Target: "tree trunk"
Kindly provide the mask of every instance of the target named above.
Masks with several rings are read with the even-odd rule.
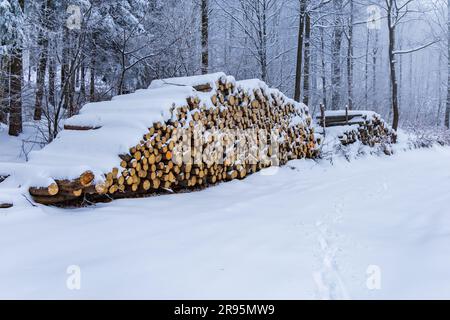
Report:
[[[326,68],[325,55],[325,51],[324,36],[323,27],[321,27],[321,57],[322,73],[322,77],[321,75],[322,81],[322,101],[324,109],[328,108],[327,107],[327,98],[326,79]]]
[[[95,97],[95,85],[96,55],[96,36],[94,32],[93,37],[92,46],[89,69],[90,76],[89,91],[89,100],[90,102],[94,102],[96,98]]]
[[[83,104],[85,102],[86,92],[86,83],[85,85],[86,77],[86,69],[85,64],[83,61],[80,67],[80,100]]]
[[[300,9],[299,26],[298,37],[297,50],[296,73],[295,78],[295,82],[294,101],[300,101],[301,93],[301,81],[303,54],[304,21],[305,12],[306,8],[306,0],[300,0]]]
[[[207,74],[208,72],[209,57],[208,56],[208,29],[209,25],[208,18],[209,13],[208,10],[208,0],[201,0],[201,51],[202,49],[201,55],[202,65],[201,70],[202,74]]]
[[[378,31],[374,29],[375,35],[375,42],[372,51],[372,102],[373,106],[372,109],[377,110],[379,109],[377,95],[377,72],[376,74],[378,47]]]
[[[447,4],[448,6],[448,52],[447,56],[448,58],[448,73],[447,92],[446,110],[445,113],[445,126],[450,129],[450,0],[448,0]]]
[[[10,105],[9,134],[13,136],[18,136],[22,131],[22,101],[21,97],[22,89],[22,79],[23,75],[22,64],[22,48],[17,48],[13,50],[11,62],[11,68],[10,91]]]
[[[347,73],[348,99],[348,106],[349,110],[353,110],[353,0],[350,0],[350,13],[348,35],[348,39],[347,62]]]
[[[56,65],[55,58],[51,54],[49,58],[48,77],[48,91],[49,103],[53,106],[55,106],[56,101],[55,97],[55,93],[56,71]]]
[[[303,102],[305,105],[309,105],[310,91],[310,55],[310,50],[311,28],[311,18],[309,13],[306,13],[305,20],[305,42],[304,67],[303,90],[304,91]]]
[[[74,97],[75,95],[75,89],[76,73],[75,68],[76,68],[73,64],[77,63],[75,59],[73,59],[69,68],[70,72],[68,89],[68,98],[69,114],[69,118],[77,113],[77,106],[76,106]]]
[[[65,109],[69,108],[69,92],[70,88],[69,83],[70,79],[69,78],[69,72],[70,67],[69,62],[69,33],[68,28],[64,25],[63,30],[62,52],[61,65],[61,98],[63,101],[63,108]]]
[[[394,52],[395,48],[395,26],[392,21],[392,15],[393,5],[393,0],[389,0],[390,4],[388,7],[387,15],[389,39],[389,46],[388,51],[390,72],[391,92],[393,119],[393,124],[392,126],[394,130],[398,129],[399,118],[398,97],[398,88],[396,75],[395,56]]]
[[[3,56],[0,56],[0,123],[7,124],[8,117],[9,101],[9,76],[10,72],[9,67],[9,59],[7,55]]]
[[[22,49],[21,45],[13,49],[12,53],[10,69],[11,76],[10,81],[10,107],[9,130],[9,135],[16,136],[23,132],[22,123],[22,88],[23,74]],[[24,11],[24,0],[19,0],[19,4],[22,11]]]
[[[42,101],[44,92],[45,82],[45,77],[47,64],[48,54],[48,43],[49,43],[47,30],[49,23],[48,19],[49,13],[51,6],[51,0],[47,0],[47,3],[42,3],[42,9],[43,15],[42,28],[39,33],[38,40],[38,44],[41,50],[39,55],[36,85],[35,107],[34,114],[34,120],[41,120],[42,112]]]
[[[364,101],[365,101],[364,108],[368,108],[368,93],[369,73],[368,69],[369,65],[369,53],[370,33],[370,29],[367,29],[367,34],[365,51],[365,55],[364,78],[365,82]]]
[[[263,1],[262,4],[263,5],[262,12],[262,27],[260,30],[260,42],[261,46],[260,51],[261,73],[261,77],[262,81],[267,82],[268,82],[268,76],[267,55],[267,14],[266,1]]]
[[[339,109],[339,106],[341,98],[341,91],[342,87],[341,80],[341,56],[340,58],[341,50],[342,35],[343,31],[340,15],[342,10],[342,0],[334,0],[334,8],[336,12],[336,16],[334,24],[333,36],[332,45],[332,73],[331,78],[332,94],[331,109],[335,110]]]

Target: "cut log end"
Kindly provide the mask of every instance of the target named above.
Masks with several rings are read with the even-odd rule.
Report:
[[[87,171],[82,174],[81,174],[80,178],[80,182],[83,187],[87,187],[90,186],[93,181],[95,176],[94,175],[92,171]]]
[[[48,187],[30,187],[29,189],[29,193],[33,196],[54,196],[59,193],[59,188],[56,182],[55,183],[51,183]]]
[[[47,189],[48,189],[48,192],[50,196],[54,196],[55,195],[59,192],[59,188],[57,184],[55,183],[53,183],[49,185]]]

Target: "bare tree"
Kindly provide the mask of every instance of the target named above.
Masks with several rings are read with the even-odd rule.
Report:
[[[342,43],[343,27],[342,22],[341,13],[343,9],[343,0],[333,0],[333,7],[335,16],[333,30],[333,36],[331,48],[332,48],[331,85],[332,92],[331,103],[331,108],[334,110],[339,109],[339,105],[341,101],[341,92],[342,88],[341,77],[341,47]]]
[[[304,22],[306,10],[307,0],[300,0],[300,12],[299,21],[297,51],[296,70],[295,79],[295,83],[294,100],[300,101],[301,95],[301,78],[303,58],[303,54]]]
[[[21,43],[13,47],[11,56],[10,73],[11,73],[10,80],[10,107],[9,130],[9,135],[16,136],[23,132],[22,121],[22,88],[23,74],[22,47]],[[23,0],[18,1],[20,9],[23,13],[25,5]]]
[[[448,33],[447,37],[448,45],[448,49],[447,60],[448,58],[447,65],[448,74],[447,87],[447,99],[446,103],[445,120],[445,126],[450,129],[450,0],[447,1],[448,15]]]
[[[48,0],[42,3],[41,11],[40,28],[38,38],[38,46],[40,47],[40,51],[38,61],[38,65],[36,83],[35,110],[34,108],[34,120],[41,120],[42,110],[42,102],[44,93],[45,77],[47,65],[48,55],[48,47],[49,43],[48,34],[49,17],[52,6],[52,0]]]
[[[9,74],[10,74],[9,69],[9,59],[7,54],[0,56],[0,123],[8,124],[7,123],[9,104]]]
[[[208,53],[209,55],[208,48],[208,34],[209,24],[208,20],[209,16],[208,0],[201,0],[201,44],[202,48],[201,55],[202,65],[201,70],[202,74],[207,74],[208,72],[209,58]]]
[[[399,118],[398,89],[396,70],[396,55],[412,53],[423,49],[437,42],[439,40],[433,40],[427,44],[421,45],[415,48],[403,50],[396,50],[396,31],[397,27],[404,17],[405,17],[411,12],[407,7],[415,0],[407,0],[403,1],[399,0],[385,0],[386,7],[385,8],[387,14],[388,34],[389,43],[388,46],[388,53],[390,74],[391,94],[391,98],[393,117],[393,124],[392,126],[394,130],[398,130]]]
[[[310,58],[311,54],[310,52],[311,30],[311,18],[310,13],[307,12],[305,16],[305,40],[304,51],[305,49],[304,58],[304,66],[303,85],[303,89],[304,93],[303,98],[303,103],[307,105],[309,104],[310,92]]]
[[[348,103],[348,107],[351,111],[353,108],[353,67],[354,69],[353,62],[353,35],[354,13],[354,5],[353,0],[349,0],[350,8],[348,23],[348,27],[347,40],[348,44],[347,53],[347,75]]]

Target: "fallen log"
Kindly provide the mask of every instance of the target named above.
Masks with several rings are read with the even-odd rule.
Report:
[[[94,179],[94,174],[90,171],[85,171],[79,178],[72,180],[55,180],[58,186],[60,192],[63,191],[68,192],[72,192],[84,189],[84,188],[89,187],[92,183]]]
[[[67,130],[84,131],[92,130],[96,130],[101,128],[101,126],[84,126],[68,125],[64,125],[64,129]]]
[[[72,201],[77,199],[80,198],[74,195],[68,195],[56,194],[58,195],[50,196],[43,196],[45,195],[39,196],[34,196],[33,194],[33,200],[38,203],[46,205],[51,205]]]
[[[331,122],[333,123],[326,122],[326,127],[344,126],[349,125],[364,125],[365,123],[365,121],[349,121],[348,123],[344,122]]]
[[[31,187],[29,188],[29,192],[33,197],[50,196],[54,196],[58,194],[59,190],[58,184],[55,182],[56,183],[52,183],[47,187]]]
[[[208,82],[207,84],[203,84],[197,85],[193,87],[196,91],[204,92],[208,92],[212,90],[211,86]]]
[[[0,203],[0,209],[5,209],[13,207],[13,204],[11,203]]]

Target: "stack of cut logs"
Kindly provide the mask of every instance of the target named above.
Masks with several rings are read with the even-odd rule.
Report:
[[[352,127],[339,136],[340,142],[344,145],[348,145],[360,141],[365,145],[373,147],[377,144],[388,144],[395,143],[396,139],[396,134],[394,130],[384,122],[382,118],[378,114],[371,112],[360,112],[362,113],[355,112],[349,113],[344,110],[340,113],[331,115],[320,116],[318,119],[321,126],[330,127],[349,125],[358,125]]]
[[[208,84],[193,87],[198,91],[211,93],[194,95],[188,98],[185,105],[173,106],[171,120],[154,123],[130,149],[129,153],[119,155],[117,167],[113,168],[102,177],[94,177],[93,173],[88,171],[74,181],[56,180],[45,188],[30,188],[30,193],[36,202],[44,204],[54,204],[83,199],[89,200],[118,198],[159,192],[164,190],[173,191],[200,188],[223,181],[244,178],[248,175],[273,165],[281,165],[292,159],[307,158],[315,158],[318,152],[310,117],[306,108],[285,97],[281,92],[263,87],[247,89],[224,76],[217,81],[215,88]],[[211,100],[206,103],[202,100],[205,95]]]

